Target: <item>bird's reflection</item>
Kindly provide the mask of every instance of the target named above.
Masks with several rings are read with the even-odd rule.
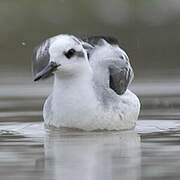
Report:
[[[134,179],[132,180],[140,179],[140,169],[141,165],[140,152],[140,137],[136,132],[132,131],[110,132],[93,132],[89,133],[85,132],[65,132],[54,132],[51,131],[45,135],[45,176],[48,179],[58,179],[65,180],[63,179],[83,180],[94,179],[92,180],[120,179],[125,180]]]

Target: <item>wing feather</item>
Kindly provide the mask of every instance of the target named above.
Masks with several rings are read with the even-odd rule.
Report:
[[[124,56],[127,62],[127,63],[124,64],[124,66],[123,68],[121,62],[117,60],[116,63],[111,63],[113,64],[109,66],[109,87],[113,90],[119,95],[120,95],[124,94],[132,80],[134,76],[133,70],[129,62],[129,60],[126,54],[123,54],[126,56]],[[93,54],[96,50],[97,46],[102,46],[104,45],[102,40],[104,40],[111,45],[115,47],[119,46],[119,42],[116,38],[107,36],[92,36],[82,40],[90,44],[95,48],[91,49],[87,49],[88,52],[91,56],[90,55],[90,60],[91,62],[91,57]],[[121,49],[120,46],[119,48]],[[124,52],[123,50],[122,53]]]

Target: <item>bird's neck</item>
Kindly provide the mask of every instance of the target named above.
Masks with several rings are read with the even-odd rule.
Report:
[[[92,72],[87,70],[84,74],[80,74],[62,78],[61,75],[62,74],[56,74],[55,77],[53,91],[53,100],[55,105],[56,103],[56,106],[63,106],[67,108],[65,109],[72,108],[71,106],[77,107],[76,106],[80,105],[82,106],[92,102],[93,103],[95,103],[96,99],[96,97],[93,86],[92,75],[93,77]]]
[[[100,87],[107,88],[109,87],[109,74],[108,67],[107,67],[102,64],[97,64],[99,63],[95,64],[97,63],[92,63],[91,65],[94,70],[95,70],[93,74],[93,79],[97,86],[98,84]]]
[[[53,88],[54,92],[58,93],[64,91],[69,92],[70,90],[72,94],[76,91],[83,91],[87,88],[92,85],[92,76],[89,72],[88,74],[80,75],[74,75],[67,77],[61,77],[61,74],[56,74],[55,77],[54,82],[54,86]]]

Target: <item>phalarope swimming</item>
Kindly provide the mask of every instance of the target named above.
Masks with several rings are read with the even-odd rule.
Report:
[[[71,35],[58,35],[43,42],[39,47],[35,49],[33,59],[33,69],[35,77],[35,81],[48,77],[54,73],[54,81],[53,90],[47,99],[44,105],[43,114],[45,125],[59,128],[63,127],[70,128],[76,128],[86,130],[120,130],[133,128],[138,117],[140,109],[140,102],[136,95],[127,89],[133,77],[133,73],[127,54],[119,47],[117,43],[110,43],[111,39],[101,38],[90,38],[85,42]]]

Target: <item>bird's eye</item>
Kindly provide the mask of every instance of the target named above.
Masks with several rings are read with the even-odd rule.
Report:
[[[69,60],[73,55],[74,57],[74,55],[76,51],[73,49],[71,49],[64,53],[64,54]]]
[[[124,59],[124,56],[120,55],[120,58],[123,59]]]

